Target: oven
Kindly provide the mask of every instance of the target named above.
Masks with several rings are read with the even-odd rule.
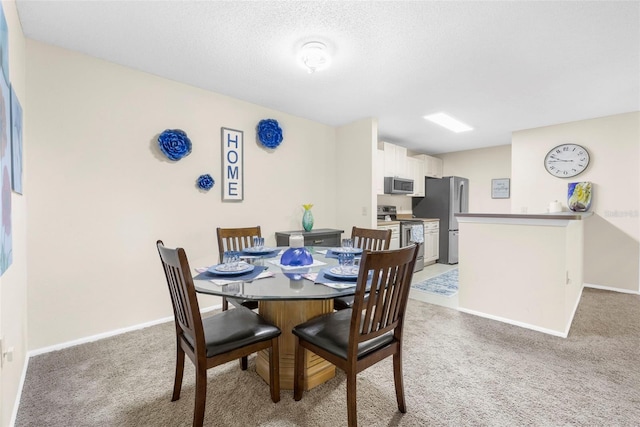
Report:
[[[424,225],[423,221],[415,220],[400,220],[400,246],[403,247],[418,242],[418,253],[414,269],[414,272],[423,270],[424,266]]]

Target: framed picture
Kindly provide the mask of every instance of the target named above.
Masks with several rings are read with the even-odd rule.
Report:
[[[238,130],[229,129],[223,127],[221,130],[222,162],[222,201],[243,201],[243,132]]]
[[[22,138],[22,108],[13,87],[11,87],[11,129],[12,163],[12,190],[21,195],[23,193],[22,186],[23,147]]]
[[[506,199],[510,198],[510,178],[503,178],[501,179],[492,179],[491,192],[491,197],[494,199]]]

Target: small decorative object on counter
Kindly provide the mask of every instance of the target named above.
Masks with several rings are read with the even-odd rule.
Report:
[[[204,174],[200,176],[199,176],[197,180],[197,184],[200,189],[207,191],[211,189],[214,186],[215,182],[213,178],[212,178],[210,174]]]
[[[304,211],[302,221],[302,225],[305,231],[311,231],[313,227],[314,223],[314,218],[311,209],[313,206],[313,204],[303,204]]]
[[[258,138],[261,144],[266,147],[271,149],[275,149],[279,146],[283,139],[282,130],[279,125],[277,121],[273,119],[264,119],[259,122],[257,126],[257,132]]]
[[[185,132],[179,129],[167,129],[159,135],[158,140],[159,147],[166,157],[173,161],[177,161],[190,154],[192,148],[192,144]]]
[[[592,201],[592,182],[575,182],[568,184],[568,206],[571,211],[578,212],[586,212],[590,208]]]
[[[311,254],[304,246],[304,237],[298,233],[290,234],[289,241],[289,248],[282,255],[280,261],[282,265],[289,266],[301,266],[301,267],[313,264],[313,258]]]
[[[556,200],[556,201],[551,202],[549,203],[548,212],[551,213],[555,213],[562,212],[562,206],[560,202]]]

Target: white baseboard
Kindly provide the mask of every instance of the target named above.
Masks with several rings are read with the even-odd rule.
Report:
[[[560,332],[558,331],[540,327],[526,323],[513,320],[485,313],[467,309],[461,308],[459,306],[458,311],[490,319],[517,326],[560,337],[565,338],[568,336],[568,330],[564,332]]]
[[[634,290],[625,289],[612,287],[585,283],[584,286],[585,287],[616,292],[623,293],[633,294],[636,295],[640,295],[640,291]]]
[[[135,325],[82,338],[58,344],[29,351],[27,355],[28,358],[46,353],[63,349],[86,343],[92,342],[129,332],[168,322],[174,320],[173,316],[167,317]],[[221,308],[221,304],[218,304],[199,310],[203,313],[209,312]]]
[[[11,418],[9,422],[9,427],[14,427],[16,420],[23,389],[24,384],[26,377],[27,370],[29,362],[29,358],[28,354],[25,358],[23,369],[19,383],[13,409]]]
[[[27,352],[25,363],[19,384],[11,419],[8,427],[14,427],[16,420],[25,380],[29,361],[31,357],[67,348],[86,343],[91,342],[132,331],[142,329],[159,324],[174,320],[173,316],[167,317],[148,322],[103,333],[42,348]],[[217,304],[200,310],[202,314],[219,309],[221,309],[221,304]]]

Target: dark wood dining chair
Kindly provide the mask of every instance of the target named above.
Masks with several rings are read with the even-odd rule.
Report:
[[[253,237],[262,237],[260,225],[255,227],[231,228],[217,228],[217,236],[219,255],[219,262],[223,263],[223,255],[225,251],[240,251],[246,248],[253,246]],[[254,300],[222,297],[222,310],[226,312],[230,300],[235,306],[243,306],[252,310],[258,308],[258,302]]]
[[[279,351],[278,338],[282,332],[279,328],[269,323],[253,311],[244,309],[228,310],[205,318],[201,316],[191,273],[185,251],[181,248],[171,249],[165,247],[162,241],[158,240],[156,244],[161,259],[171,298],[174,313],[177,349],[175,376],[172,401],[178,400],[180,396],[184,367],[185,354],[194,362],[196,375],[193,426],[203,426],[207,386],[207,369],[244,357],[267,348],[270,352],[270,366],[269,373],[271,398],[274,403],[280,401],[279,364]]]
[[[353,246],[364,250],[367,249],[372,251],[385,250],[389,249],[392,234],[391,230],[382,230],[361,228],[353,226],[352,231],[351,238],[353,241]],[[341,310],[351,308],[353,304],[354,298],[353,296],[334,298],[334,308],[337,310]]]
[[[356,374],[389,356],[393,356],[393,371],[398,409],[401,413],[406,413],[402,372],[402,340],[406,306],[418,250],[416,244],[395,250],[375,251],[364,250],[357,282],[353,308],[334,312],[314,318],[293,328],[292,332],[296,337],[294,364],[294,400],[299,401],[302,397],[304,386],[304,368],[306,361],[306,349],[325,359],[346,373],[347,381],[347,403],[348,427],[357,427],[356,394]],[[365,299],[366,288],[368,279],[371,284],[369,299]]]

